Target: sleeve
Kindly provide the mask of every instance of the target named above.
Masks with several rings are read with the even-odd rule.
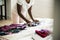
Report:
[[[17,3],[21,5],[23,4],[23,0],[18,0]]]
[[[31,0],[31,4],[34,5],[34,0]]]

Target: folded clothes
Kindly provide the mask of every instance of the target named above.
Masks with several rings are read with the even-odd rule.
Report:
[[[12,34],[12,32],[5,32],[1,31],[0,33],[0,37],[1,36]]]
[[[0,26],[0,31],[6,31],[10,30],[10,26],[6,25],[5,25],[1,27]]]
[[[21,31],[25,29],[26,28],[26,24],[10,24],[12,25],[7,25],[0,27],[0,36],[7,35],[20,32]]]
[[[0,32],[0,36],[7,35],[5,32]]]
[[[0,36],[9,35],[10,34],[17,33],[23,30],[17,29],[12,29],[6,32],[2,31],[0,31]]]
[[[11,24],[10,27],[11,29],[16,28],[17,28],[21,30],[25,29],[26,28],[26,24]]]
[[[10,24],[12,25],[7,25],[0,27],[0,31],[7,31],[11,29],[18,28],[21,30],[21,29],[25,29],[26,27],[26,25],[24,24]]]
[[[17,33],[21,31],[20,29],[12,29],[7,32]]]
[[[27,24],[29,27],[36,26],[40,24],[40,22],[32,22]]]
[[[47,30],[43,30],[43,29],[39,31],[37,30],[35,30],[36,34],[37,34],[43,38],[47,37],[50,33],[51,32]]]

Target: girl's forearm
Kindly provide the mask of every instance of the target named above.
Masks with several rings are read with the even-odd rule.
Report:
[[[31,10],[32,10],[32,6],[28,9],[28,13],[31,19],[34,21],[34,20]]]
[[[17,10],[18,14],[23,20],[27,22],[28,21],[21,12],[22,6],[22,5],[17,4]]]

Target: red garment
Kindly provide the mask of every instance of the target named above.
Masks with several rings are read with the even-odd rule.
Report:
[[[47,37],[50,33],[48,30],[42,30],[40,31],[36,30],[35,32],[40,36],[43,38]]]

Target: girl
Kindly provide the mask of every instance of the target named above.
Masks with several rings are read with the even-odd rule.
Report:
[[[31,24],[31,21],[28,20],[23,14],[24,14],[28,13],[33,22],[38,22],[38,20],[34,20],[34,18],[33,18],[31,10],[32,10],[32,5],[34,4],[34,0],[18,0],[17,5],[17,10],[18,14],[23,20],[29,24]]]

